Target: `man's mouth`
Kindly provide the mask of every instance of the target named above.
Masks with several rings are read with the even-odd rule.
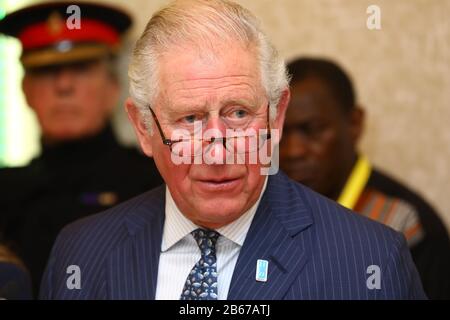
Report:
[[[223,191],[229,191],[233,189],[238,186],[241,180],[240,178],[213,178],[209,179],[201,179],[197,180],[199,185],[202,190],[207,191],[214,191],[218,192]]]

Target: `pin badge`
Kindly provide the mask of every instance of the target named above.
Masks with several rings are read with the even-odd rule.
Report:
[[[265,282],[267,282],[268,270],[268,261],[266,260],[259,259],[257,260],[256,273],[256,281]]]

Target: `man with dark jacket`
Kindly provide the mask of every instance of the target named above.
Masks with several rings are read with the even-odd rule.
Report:
[[[324,59],[302,58],[292,62],[287,66],[292,77],[291,88],[292,98],[287,113],[280,149],[281,168],[293,179],[338,202],[342,205],[372,219],[387,225],[404,234],[423,283],[425,291],[430,299],[450,299],[450,244],[447,232],[437,213],[418,195],[403,185],[379,170],[372,167],[367,158],[357,152],[356,146],[363,129],[363,110],[357,106],[353,86],[348,75],[335,63]]]
[[[42,133],[41,141],[42,153],[27,166],[18,168],[5,168],[0,170],[0,221],[5,243],[19,256],[30,271],[36,292],[52,246],[56,236],[63,226],[79,218],[101,211],[158,185],[162,182],[152,160],[141,155],[136,149],[121,147],[115,137],[109,121],[119,98],[120,87],[115,71],[115,61],[121,42],[121,37],[131,24],[130,16],[117,8],[94,4],[57,2],[30,6],[7,15],[0,23],[0,32],[19,39],[24,49],[20,59],[25,71],[22,86],[28,104],[36,114]],[[69,6],[74,12],[78,9],[81,14],[78,22],[69,19]]]

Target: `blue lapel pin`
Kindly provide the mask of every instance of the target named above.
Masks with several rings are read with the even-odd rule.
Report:
[[[256,281],[263,282],[267,282],[268,270],[268,261],[266,260],[259,259],[257,260],[256,273]]]

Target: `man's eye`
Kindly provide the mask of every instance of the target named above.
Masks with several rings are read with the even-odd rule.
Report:
[[[182,118],[182,122],[189,123],[195,123],[193,122],[197,121],[197,117],[194,115],[190,115],[186,116]]]
[[[83,63],[85,64],[80,63],[80,64],[73,65],[71,68],[74,72],[81,73],[85,73],[91,71],[93,69],[93,65],[91,64]]]
[[[244,118],[249,115],[247,111],[242,109],[237,109],[239,110],[234,110],[230,115],[231,118],[235,118],[240,119]]]
[[[316,123],[306,123],[308,124],[299,125],[297,128],[298,131],[304,134],[309,135],[314,135],[319,134],[324,130],[324,126],[320,124]]]

